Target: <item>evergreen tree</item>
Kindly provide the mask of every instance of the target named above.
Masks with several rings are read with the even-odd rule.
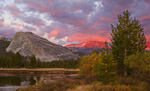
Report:
[[[110,50],[107,42],[105,42],[105,49],[104,47],[102,51],[101,49],[101,55],[100,53],[101,57],[101,62],[99,65],[98,60],[96,63],[94,67],[94,71],[97,72],[98,76],[98,80],[104,82],[102,83],[107,84],[113,81],[115,81],[116,77],[116,63],[114,59],[112,53],[111,55]]]
[[[132,19],[130,16],[130,13],[128,11],[124,11],[123,13],[123,17],[122,15],[118,15],[118,22],[119,22],[115,28],[113,25],[111,25],[112,29],[112,34],[111,32],[112,40],[111,38],[112,46],[111,44],[112,49],[112,53],[115,58],[117,61],[117,68],[118,74],[122,74],[126,75],[127,74],[125,65],[124,64],[124,59],[128,56],[136,53],[143,52],[144,52],[144,51],[146,47],[146,40],[143,30],[144,28],[143,27],[136,18]]]
[[[29,64],[30,68],[35,68],[36,66],[36,59],[35,55],[31,55]]]
[[[20,53],[18,52],[12,57],[11,62],[13,64],[10,64],[14,67],[20,67],[21,63],[21,58],[22,60]]]
[[[34,67],[39,68],[41,67],[41,62],[39,58],[36,60],[36,66]]]

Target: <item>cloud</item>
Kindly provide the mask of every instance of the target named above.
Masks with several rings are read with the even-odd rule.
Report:
[[[68,40],[66,41],[71,42],[75,41],[84,42],[90,40],[94,40],[106,42],[105,41],[111,42],[110,41],[109,39],[108,36],[102,37],[98,34],[93,34],[95,35],[87,34],[77,33],[72,35],[68,38]]]
[[[45,21],[43,20],[38,16],[36,16],[38,17],[34,16],[25,17],[27,16],[23,16],[19,17],[19,18],[26,23],[28,23],[34,25],[41,26],[45,26]]]
[[[41,36],[42,37],[46,38],[60,44],[70,43],[78,41],[79,42],[84,42],[90,40],[98,40],[103,41],[108,40],[112,37],[110,35],[111,31],[111,27],[110,24],[116,25],[117,21],[117,15],[122,13],[125,10],[129,10],[130,14],[131,12],[131,17],[137,17],[142,25],[144,26],[145,35],[150,36],[149,28],[150,10],[149,12],[150,5],[150,1],[148,0],[37,0],[14,0],[14,4],[8,4],[4,9],[4,6],[2,10],[9,11],[13,16],[14,20],[20,20],[17,22],[11,22],[9,25],[8,32],[11,28],[15,31],[14,32],[10,34],[10,35],[17,31],[31,31]],[[7,21],[5,18],[4,20],[0,20],[0,26],[4,26],[5,25],[1,22]],[[2,35],[4,35],[4,30],[3,33]],[[5,32],[7,29],[6,27]],[[61,40],[64,39],[66,40]]]
[[[6,8],[10,11],[11,14],[17,16],[23,14],[17,7],[15,4],[9,4],[9,6],[8,4]]]
[[[58,29],[51,31],[48,37],[48,39],[52,37],[56,37],[57,36],[60,34],[61,34],[66,32]]]
[[[9,26],[4,26],[0,28],[0,36],[5,37],[7,37],[12,38],[15,33],[15,29]]]
[[[4,0],[0,0],[0,2],[4,2]]]
[[[4,26],[3,25],[4,19],[0,19],[0,27]]]

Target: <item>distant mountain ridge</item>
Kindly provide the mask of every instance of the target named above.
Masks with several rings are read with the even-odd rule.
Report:
[[[77,47],[84,48],[101,48],[105,47],[105,43],[100,41],[96,41],[94,40],[92,41],[93,40],[85,42],[84,43],[76,44],[71,44],[64,46],[67,47],[76,47],[79,48]]]
[[[146,43],[147,47],[146,50],[150,50],[150,42],[148,42]]]
[[[11,42],[13,40],[11,38],[1,37],[0,36],[0,40],[4,41],[8,41]]]
[[[100,41],[96,41],[94,40],[92,41],[93,40],[82,43],[78,44],[73,44],[65,45],[65,47],[67,47],[73,51],[74,52],[81,54],[91,54],[93,50],[96,50],[101,49],[105,47],[105,43]],[[150,42],[148,42],[146,43],[147,47],[146,50],[150,50]]]
[[[96,50],[101,49],[105,47],[105,43],[100,41],[92,40],[78,44],[71,44],[64,46],[66,47],[73,51],[73,52],[77,53],[81,55],[84,55],[91,54],[93,50]]]
[[[6,49],[9,45],[12,39],[3,37],[0,37],[0,56],[8,56],[9,55],[6,51]]]
[[[45,62],[57,60],[72,59],[77,59],[79,56],[78,55],[73,53],[72,51],[67,48],[61,46],[53,43],[47,40],[48,39],[41,38],[41,37],[30,32],[17,32],[14,36],[9,46],[7,47],[6,51],[8,52],[10,51],[14,53],[18,52],[23,56],[30,56],[34,54],[38,59],[39,57],[41,61],[47,61]]]

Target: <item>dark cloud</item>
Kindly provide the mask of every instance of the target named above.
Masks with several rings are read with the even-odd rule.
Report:
[[[23,29],[31,31],[37,32],[43,36],[48,33],[48,39],[52,38],[50,37],[55,37],[55,39],[59,39],[63,38],[67,36],[68,37],[68,42],[78,41],[81,42],[93,39],[95,39],[103,41],[108,40],[112,37],[110,35],[111,29],[110,24],[116,25],[117,21],[117,15],[122,13],[125,10],[129,10],[130,14],[131,12],[131,17],[137,17],[140,21],[140,22],[144,27],[146,35],[146,37],[150,35],[149,29],[150,29],[149,25],[150,13],[149,8],[150,10],[150,0],[37,0],[14,0],[15,3],[12,5],[7,5],[7,8],[15,18],[17,18],[21,20],[25,23],[30,24],[37,27],[38,28],[23,25]],[[17,6],[19,5],[23,5],[25,6],[24,10],[20,11],[20,10]],[[64,41],[60,41],[59,40],[60,44],[65,44]],[[52,21],[51,25],[46,23],[50,21]],[[39,16],[44,14],[44,17]],[[36,14],[34,13],[38,14],[40,15],[34,15]],[[31,14],[29,14],[30,11]],[[28,12],[29,15],[27,15]]]
[[[44,20],[41,19],[40,16],[20,16],[17,18],[19,18],[26,23],[39,26],[45,26],[45,24]]]
[[[11,27],[7,26],[4,26],[0,28],[0,36],[5,37],[7,37],[12,38],[15,33],[15,29]]]

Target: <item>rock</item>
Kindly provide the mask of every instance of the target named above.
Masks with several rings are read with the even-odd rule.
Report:
[[[78,55],[73,53],[72,51],[67,48],[61,46],[53,43],[49,41],[46,39],[42,38],[37,35],[34,34],[30,32],[17,32],[13,38],[10,44],[7,48],[6,51],[8,52],[10,51],[14,53],[18,52],[23,56],[30,56],[34,54],[37,57],[35,58],[40,58],[41,61],[45,61],[48,62],[56,60],[74,59],[77,59],[79,56]]]

